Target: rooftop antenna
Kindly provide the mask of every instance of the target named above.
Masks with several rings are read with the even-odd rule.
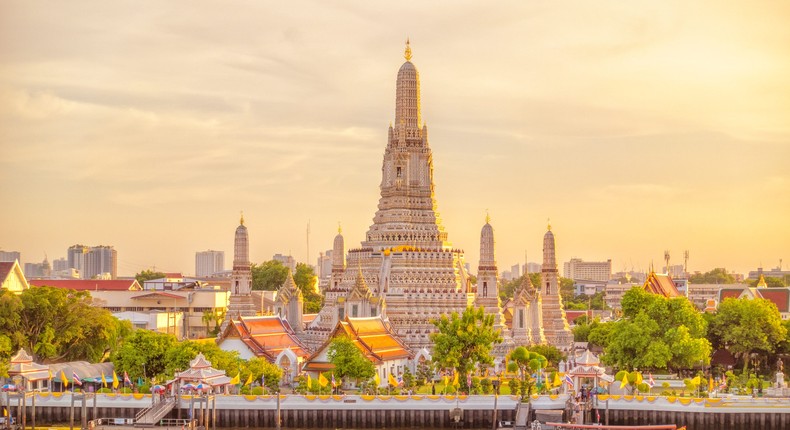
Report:
[[[670,272],[669,264],[670,260],[670,255],[669,250],[665,250],[664,252],[665,266],[666,273],[669,274]]]
[[[686,250],[684,252],[684,271],[686,275],[687,278],[688,276],[688,268],[689,252],[690,251]]]

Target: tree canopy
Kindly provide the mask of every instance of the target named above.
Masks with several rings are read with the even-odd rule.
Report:
[[[692,274],[689,278],[689,283],[696,284],[730,284],[735,283],[735,277],[727,272],[725,268],[715,268],[709,272]]]
[[[334,366],[334,373],[341,379],[351,378],[357,381],[371,379],[375,373],[375,367],[371,361],[366,358],[355,344],[349,339],[345,337],[339,337],[332,340],[329,346],[327,356],[329,360]]]
[[[766,354],[773,353],[787,336],[787,329],[783,323],[776,305],[768,300],[762,299],[749,300],[732,298],[727,298],[720,303],[717,313],[712,317],[710,331],[731,353],[742,360],[744,365],[744,372],[748,367],[750,353]]]
[[[22,346],[38,360],[46,362],[72,360],[100,361],[117,346],[121,338],[131,332],[131,324],[127,321],[119,321],[107,310],[92,305],[92,299],[89,292],[47,287],[37,287],[28,289],[17,295],[5,290],[0,291],[0,337],[2,344],[7,345],[14,352]]]
[[[280,262],[276,260],[270,260],[259,265],[253,264],[251,269],[252,275],[252,289],[256,290],[277,291],[285,281],[287,277],[288,268]]]
[[[711,347],[710,342],[706,339],[707,327],[705,320],[686,297],[669,298],[649,293],[640,288],[634,288],[625,293],[622,300],[623,317],[621,320],[600,325],[589,333],[588,340],[604,344],[604,353],[600,359],[606,364],[615,365],[621,369],[644,368],[669,369],[689,368],[701,362],[706,364],[710,362]]]
[[[158,279],[166,277],[166,274],[162,272],[156,271],[150,269],[146,269],[136,274],[135,278],[141,286],[145,283],[144,282],[149,280]]]
[[[486,314],[483,308],[468,307],[460,316],[454,311],[449,317],[444,315],[438,320],[433,321],[434,325],[438,328],[438,332],[431,334],[431,339],[434,343],[433,361],[441,368],[451,368],[462,375],[466,375],[478,365],[490,366],[494,363],[491,353],[494,344],[502,342],[501,333],[493,328],[494,316]],[[460,378],[461,386],[466,388],[466,378]]]

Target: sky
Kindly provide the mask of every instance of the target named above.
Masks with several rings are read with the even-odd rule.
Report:
[[[231,266],[234,231],[242,210],[249,230],[251,259],[258,264],[281,252],[304,262],[309,252],[311,262],[330,247],[340,221],[347,246],[359,246],[376,210],[388,124],[394,119],[395,80],[408,36],[421,80],[422,115],[429,129],[439,214],[453,245],[466,251],[466,261],[477,267],[480,231],[488,211],[496,233],[497,259],[501,270],[526,259],[540,262],[543,236],[550,218],[560,262],[576,257],[590,261],[613,260],[613,271],[660,266],[666,249],[676,265],[688,249],[691,272],[721,267],[739,273],[790,261],[790,2],[650,1],[601,1],[424,2],[310,1],[75,2],[3,1],[0,7],[0,249],[21,252],[23,263],[62,258],[71,244],[115,246],[120,276],[148,269],[194,274],[194,252],[209,249],[225,250],[226,268]]]

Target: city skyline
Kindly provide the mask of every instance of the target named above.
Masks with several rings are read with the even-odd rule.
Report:
[[[84,2],[37,7],[36,2],[9,2],[0,7],[0,142],[5,209],[0,217],[0,248],[21,253],[24,263],[59,258],[75,243],[107,244],[118,250],[118,273],[124,277],[154,266],[165,271],[193,272],[195,251],[210,249],[231,252],[240,210],[244,211],[252,262],[259,263],[280,252],[306,261],[306,224],[311,226],[309,264],[330,247],[340,221],[348,248],[358,247],[375,213],[388,124],[393,120],[394,79],[408,35],[422,83],[422,108],[434,152],[437,207],[452,244],[465,250],[467,263],[476,268],[480,231],[488,211],[497,234],[496,255],[502,269],[522,260],[540,261],[542,238],[549,217],[557,239],[558,260],[612,261],[612,272],[663,266],[663,251],[669,248],[675,265],[689,249],[691,271],[722,267],[744,274],[758,266],[773,267],[789,254],[790,179],[783,169],[790,156],[790,58],[785,54],[790,6],[780,2],[751,5],[669,2],[623,5],[616,2],[564,5],[510,3],[506,8],[468,3],[407,3],[395,11],[353,1],[336,6],[307,2],[230,8],[203,3],[186,13],[177,6],[158,4],[140,8],[131,3]]]

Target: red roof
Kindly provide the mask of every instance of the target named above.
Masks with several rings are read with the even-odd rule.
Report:
[[[769,300],[775,304],[780,312],[788,312],[788,302],[790,298],[790,290],[787,288],[759,288],[758,291],[762,297]]]
[[[65,280],[40,279],[29,281],[30,285],[38,287],[47,286],[51,287],[68,289],[82,291],[116,291],[143,290],[136,280],[71,280],[73,279]]]

